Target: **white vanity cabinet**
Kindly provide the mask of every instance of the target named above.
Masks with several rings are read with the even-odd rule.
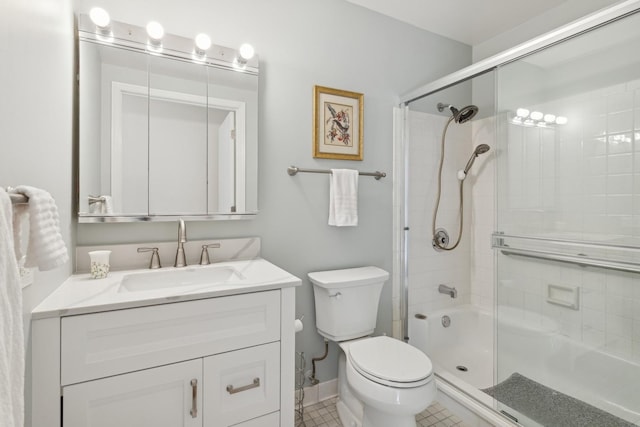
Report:
[[[280,399],[280,344],[276,342],[208,357],[67,386],[63,388],[63,426],[68,427],[137,427],[142,426],[165,427],[211,427],[255,425],[263,427],[280,427],[279,403]]]
[[[79,313],[73,310],[59,310],[59,315],[32,319],[33,372],[32,395],[32,427],[230,427],[294,427],[294,328],[295,287],[300,281],[295,279],[252,292],[218,296],[208,294],[200,300],[191,295],[185,300],[169,302],[177,298],[166,298],[164,303],[149,305],[148,300],[137,306],[128,303],[122,308],[94,312],[85,308]]]

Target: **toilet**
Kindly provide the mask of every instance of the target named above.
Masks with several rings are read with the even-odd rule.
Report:
[[[348,269],[314,272],[308,274],[314,289],[317,331],[326,338],[337,343],[342,351],[339,357],[337,410],[342,423],[346,427],[416,427],[415,415],[427,408],[435,400],[436,388],[431,361],[424,353],[404,342],[387,336],[371,337],[376,325],[378,307],[382,288],[389,276],[388,272],[377,267],[370,266]]]

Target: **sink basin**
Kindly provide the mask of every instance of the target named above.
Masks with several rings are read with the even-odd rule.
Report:
[[[232,266],[211,266],[203,267],[196,266],[171,270],[142,273],[138,273],[128,274],[123,277],[118,292],[134,292],[203,285],[227,284],[243,280],[245,277]]]

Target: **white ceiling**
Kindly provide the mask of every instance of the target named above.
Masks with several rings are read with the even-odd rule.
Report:
[[[472,46],[478,45],[498,35],[514,28],[552,9],[572,1],[566,0],[393,0],[346,0],[348,1],[418,27]],[[592,9],[597,10],[599,6]]]

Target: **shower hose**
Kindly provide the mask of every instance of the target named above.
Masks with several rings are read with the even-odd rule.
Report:
[[[436,236],[436,222],[442,191],[442,172],[444,160],[445,143],[447,130],[450,124],[454,119],[454,117],[450,117],[444,127],[441,139],[441,152],[438,173],[438,187],[437,191],[432,223],[432,233],[434,246],[438,249],[448,251],[454,250],[459,244],[461,240],[463,228],[463,190],[464,180],[459,180],[459,231],[458,236],[453,246],[443,246]]]

